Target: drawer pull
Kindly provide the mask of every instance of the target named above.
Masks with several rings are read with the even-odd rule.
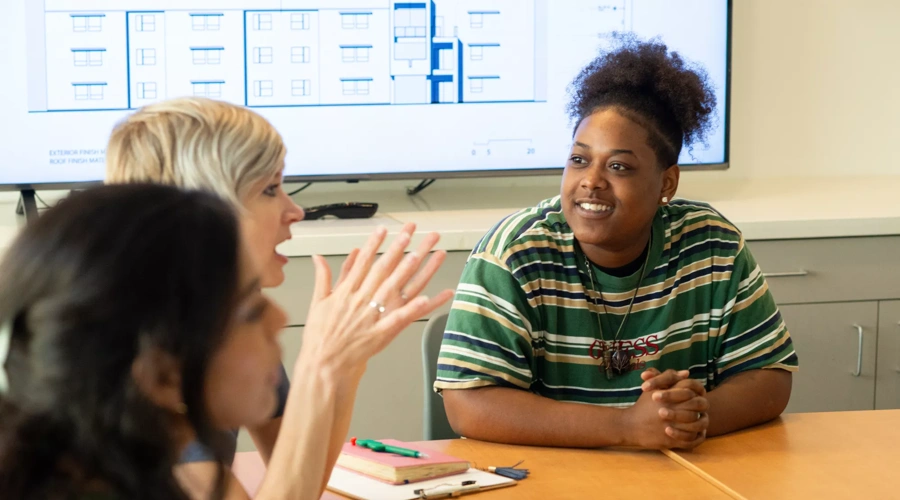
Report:
[[[895,372],[900,373],[900,365],[895,365],[894,370]],[[898,322],[898,326],[900,326],[900,322]]]
[[[797,277],[801,277],[808,276],[809,272],[805,270],[801,269],[797,271],[783,272],[763,273],[763,278],[774,278]]]
[[[853,372],[853,377],[860,377],[862,368],[863,348],[864,330],[862,326],[858,325],[852,325],[857,329],[858,333],[858,353],[857,366],[855,372]]]

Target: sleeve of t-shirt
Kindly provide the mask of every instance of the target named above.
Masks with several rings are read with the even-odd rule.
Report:
[[[206,462],[215,460],[213,453],[198,441],[193,441],[186,447],[181,456],[179,462],[184,463]],[[278,405],[272,418],[277,418],[282,417],[286,406],[287,398],[290,388],[290,383],[284,366],[282,364],[281,369],[281,379],[277,388],[277,393]],[[232,431],[226,452],[226,462],[230,465],[236,451],[236,444],[238,431]]]
[[[211,450],[198,441],[192,441],[183,451],[178,463],[211,462],[217,460]],[[230,431],[227,439],[224,460],[226,465],[231,466],[236,451],[238,430]]]
[[[441,346],[434,389],[438,392],[444,389],[466,389],[487,386],[501,386],[530,389],[534,378],[532,370],[534,355],[531,339],[533,318],[526,294],[506,262],[487,252],[471,254],[464,269],[449,316]]]
[[[761,271],[747,246],[741,239],[740,249],[735,259],[729,286],[730,299],[722,312],[722,320],[715,339],[715,385],[736,374],[753,369],[781,369],[793,372],[798,370],[798,358],[795,352],[790,335]]]

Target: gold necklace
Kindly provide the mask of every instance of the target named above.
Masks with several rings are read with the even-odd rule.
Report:
[[[644,277],[651,250],[652,240],[652,233],[648,243],[647,254],[641,268],[640,275],[626,312],[613,340],[613,347],[607,347],[603,333],[603,329],[599,313],[595,312],[598,324],[601,340],[604,345],[602,355],[607,380],[612,380],[614,376],[623,374],[630,370],[631,366],[632,356],[628,350],[622,349],[621,344],[615,346],[629,316],[632,310],[633,305]],[[591,290],[599,294],[604,311],[604,315],[608,315],[605,299],[600,288],[595,285],[593,269],[586,253],[582,250],[591,284]]]

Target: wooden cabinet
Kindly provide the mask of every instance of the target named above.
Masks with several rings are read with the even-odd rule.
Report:
[[[424,394],[421,343],[426,321],[419,321],[410,325],[383,351],[371,359],[358,389],[349,432],[350,436],[375,439],[389,438],[410,441],[421,440],[423,435],[423,420]],[[303,327],[290,327],[282,334],[283,360],[289,375],[293,375],[293,368],[302,343]],[[245,430],[239,436],[238,451],[255,451],[255,446]]]
[[[759,241],[748,242],[780,308],[793,339],[801,370],[795,376],[789,412],[900,408],[900,299],[900,241],[900,236]],[[862,327],[862,349],[859,343],[860,334],[857,327]]]
[[[792,395],[787,412],[800,412],[856,410],[873,410],[875,401],[876,357],[878,310],[878,302],[788,305],[781,307],[781,312],[790,332],[800,362],[800,371],[794,374]]]
[[[880,303],[876,392],[875,409],[900,409],[900,301],[885,301]]]

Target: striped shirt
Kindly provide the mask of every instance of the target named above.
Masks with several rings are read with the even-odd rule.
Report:
[[[688,370],[710,390],[732,375],[752,369],[773,368],[796,371],[798,362],[789,334],[762,275],[739,230],[707,204],[680,200],[659,208],[654,220],[645,275],[639,286],[640,270],[628,277],[613,277],[586,261],[563,214],[558,196],[504,218],[483,237],[468,259],[451,309],[440,352],[435,390],[499,386],[524,389],[557,400],[621,407],[633,405],[641,393],[640,372],[645,368]],[[603,363],[604,349],[625,348],[632,356],[633,369],[608,381]],[[634,305],[618,338],[614,338],[634,295]],[[587,273],[589,264],[594,275],[594,289]]]

